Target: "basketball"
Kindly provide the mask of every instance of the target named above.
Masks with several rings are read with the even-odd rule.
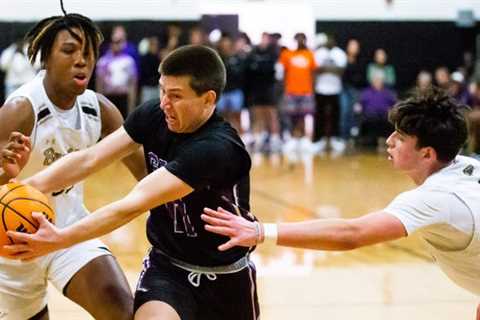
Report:
[[[47,197],[42,193],[33,187],[25,184],[17,183],[9,183],[0,187],[0,211],[1,215],[0,230],[0,255],[3,255],[3,251],[2,246],[8,244],[14,244],[13,240],[6,235],[7,230],[30,233],[35,233],[38,228],[38,224],[32,216],[32,212],[41,212],[49,221],[53,223],[55,218],[54,212],[50,206]]]

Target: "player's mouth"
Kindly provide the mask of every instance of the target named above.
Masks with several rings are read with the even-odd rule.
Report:
[[[75,74],[73,80],[74,78],[74,82],[79,86],[86,87],[88,84],[88,77],[83,73],[77,73],[79,74]]]

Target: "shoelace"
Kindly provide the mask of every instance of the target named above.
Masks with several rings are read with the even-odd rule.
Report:
[[[198,287],[200,286],[200,282],[202,274],[203,275],[205,275],[209,280],[214,281],[217,279],[217,275],[214,273],[209,273],[197,272],[193,271],[188,274],[188,280],[193,286]]]

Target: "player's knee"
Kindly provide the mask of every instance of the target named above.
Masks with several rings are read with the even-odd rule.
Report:
[[[103,295],[109,298],[108,299],[99,310],[99,314],[95,315],[95,319],[105,320],[109,319],[122,320],[129,320],[133,319],[133,296],[129,288],[122,288],[118,286],[111,286],[103,289]]]

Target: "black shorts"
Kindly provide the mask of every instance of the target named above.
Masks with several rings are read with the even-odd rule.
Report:
[[[275,97],[274,84],[272,83],[271,85],[257,86],[251,89],[249,93],[251,106],[276,106],[276,104],[277,98]]]
[[[240,271],[228,274],[216,274],[216,280],[209,279],[206,275],[201,275],[197,287],[189,281],[189,272],[170,263],[167,257],[152,251],[145,257],[144,266],[136,289],[134,306],[135,312],[144,304],[150,301],[162,301],[174,308],[182,320],[257,320],[259,316],[259,308],[256,287],[256,272],[253,263],[249,262],[248,266]]]

